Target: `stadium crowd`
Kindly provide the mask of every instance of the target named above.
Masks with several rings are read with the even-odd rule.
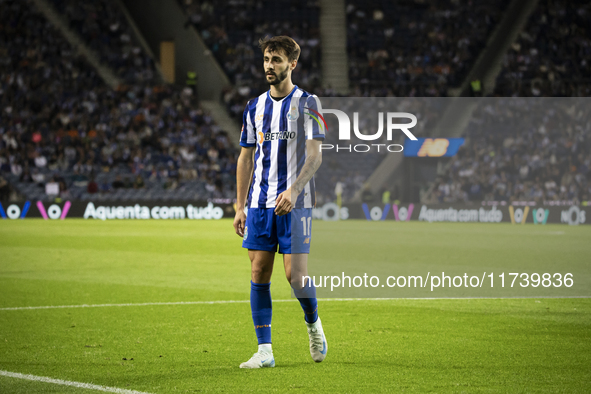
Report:
[[[46,183],[58,183],[60,196],[70,198],[235,198],[236,149],[227,136],[200,107],[191,90],[161,84],[152,59],[141,49],[117,4],[104,0],[93,1],[51,0],[73,28],[125,84],[113,90],[104,83],[90,65],[35,8],[31,1],[0,0],[0,191],[4,197],[11,183],[22,193],[44,200]],[[422,1],[408,0],[394,6],[387,1],[351,1],[346,7],[352,96],[445,96],[448,88],[459,84],[498,21],[507,0],[459,2],[455,0]],[[531,109],[499,107],[480,109],[470,126],[465,147],[452,159],[449,175],[437,180],[435,198],[441,202],[492,200],[591,201],[589,127],[565,128],[565,109],[550,117],[533,118]],[[320,96],[334,96],[334,92],[320,88],[319,10],[317,1],[254,2],[246,0],[179,0],[186,10],[189,22],[197,29],[234,84],[222,96],[231,113],[240,120],[246,100],[267,89],[262,72],[258,38],[268,35],[288,34],[297,40],[302,49],[296,83]],[[542,0],[521,36],[506,56],[494,95],[500,96],[588,96],[591,92],[589,20],[591,6],[584,1],[558,2]],[[344,162],[328,154],[325,161],[326,177],[320,171],[319,201],[330,201],[335,194],[332,189],[338,180],[344,185],[344,199],[353,197],[382,156]],[[493,118],[512,110],[527,124],[502,132],[489,129]]]
[[[509,2],[505,0],[476,0],[465,2],[454,0],[421,1],[411,0],[393,2],[385,0],[349,0],[347,4],[347,40],[352,96],[438,97],[447,95],[447,88],[459,86],[482,49]]]
[[[235,149],[225,134],[200,107],[188,89],[181,90],[172,86],[138,83],[113,90],[104,84],[95,71],[36,9],[31,1],[0,0],[0,75],[0,106],[2,110],[0,126],[0,171],[23,193],[46,199],[44,185],[49,182],[59,183],[61,197],[88,198],[95,192],[118,195],[116,189],[135,185],[139,188],[176,190],[191,198],[230,198],[234,195],[235,173]],[[173,198],[170,194],[161,196],[156,192],[156,197]],[[116,43],[111,51],[119,50]],[[149,191],[146,196],[155,197]]]
[[[495,94],[499,96],[544,97],[566,97],[591,96],[591,34],[589,21],[591,20],[591,3],[584,0],[561,1],[541,0],[530,18],[526,27],[504,58],[503,68],[497,79]]]
[[[367,1],[354,0],[347,3],[347,42],[352,96],[386,96],[409,97],[446,96],[448,87],[458,86],[483,46],[508,2],[504,0],[487,1],[479,0],[462,4],[453,0],[429,2],[411,0],[393,3],[381,0]],[[319,16],[318,3],[314,1],[301,2],[285,1],[264,2],[238,1],[213,2],[194,0],[179,0],[186,10],[189,23],[195,26],[236,87],[229,88],[223,98],[230,110],[237,118],[241,115],[245,100],[265,90],[260,65],[262,58],[257,47],[259,37],[286,34],[294,37],[302,49],[298,73],[298,85],[321,96],[334,95],[330,89],[325,90],[320,87],[320,45],[318,23]]]
[[[120,8],[111,1],[103,0],[51,0],[56,10],[68,20],[70,27],[74,29],[92,50],[99,54],[102,62],[106,64],[126,83],[130,84],[134,83],[155,82],[159,80],[152,58],[145,52],[137,41]]]
[[[588,112],[581,102],[572,108],[565,106],[565,101],[557,101],[550,109],[548,100],[539,102],[540,108],[533,108],[535,101],[522,101],[527,109],[509,108],[509,102],[499,102],[498,107],[490,106],[476,116],[486,120],[479,124],[471,123],[467,136],[467,143],[452,160],[449,175],[437,181],[434,191],[437,201],[450,202],[475,200],[518,201],[542,201],[558,203],[571,203],[591,200],[591,154],[589,119],[582,123],[580,118]],[[523,32],[505,56],[502,69],[496,81],[495,96],[534,97],[591,97],[591,74],[589,62],[591,55],[591,38],[589,34],[590,2],[579,0],[566,2],[542,0],[532,14]],[[522,121],[521,126],[502,131],[485,128],[500,114],[518,113]],[[573,121],[579,124],[578,128],[572,128]]]
[[[539,203],[565,203],[591,200],[591,126],[589,114],[584,102],[574,100],[534,101],[530,99],[496,99],[480,107],[469,127],[466,143],[452,160],[448,176],[438,180],[435,191],[438,202],[493,201],[535,201]],[[500,122],[511,127],[499,128]]]
[[[223,0],[214,2],[206,0],[179,0],[188,15],[187,23],[194,26],[228,76],[232,84],[224,93],[222,98],[233,117],[241,121],[245,105],[248,100],[267,90],[268,86],[265,81],[262,66],[263,58],[257,41],[264,36],[288,35],[295,39],[300,46],[301,50],[297,74],[297,85],[306,90],[318,93],[320,86],[320,68],[319,7],[316,1],[302,1],[285,0],[257,2],[245,0]]]

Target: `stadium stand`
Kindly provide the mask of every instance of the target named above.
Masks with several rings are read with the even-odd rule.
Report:
[[[591,95],[591,65],[589,61],[591,54],[591,39],[589,23],[591,16],[591,4],[585,0],[562,1],[541,0],[531,17],[527,26],[505,57],[502,71],[498,77],[495,92],[496,96],[549,97],[578,97]]]
[[[591,142],[588,110],[585,102],[553,101],[551,111],[547,110],[550,102],[524,99],[499,99],[495,105],[484,105],[479,108],[468,128],[466,145],[452,158],[448,176],[438,180],[435,193],[438,202],[497,201],[513,202],[522,201],[534,201],[540,203],[568,204],[591,200],[591,183],[589,179],[591,167]],[[504,117],[509,127],[498,130],[498,117]],[[573,120],[579,126],[573,127]]]
[[[393,2],[385,0],[354,0],[348,2],[347,11],[349,65],[350,69],[349,76],[352,84],[351,95],[358,97],[369,96],[432,97],[447,96],[448,88],[460,85],[500,18],[509,1],[505,0],[460,2],[452,0],[422,1],[410,0]]]
[[[162,84],[151,57],[141,48],[116,3],[103,0],[96,1],[50,0],[89,47],[100,54],[101,59],[126,83],[113,91],[29,1],[0,0],[1,39],[0,54],[1,86],[0,173],[16,191],[30,199],[51,200],[44,186],[52,181],[60,185],[59,198],[125,200],[234,198],[237,152],[226,134],[200,106],[190,90]],[[433,97],[447,95],[447,89],[460,84],[506,8],[509,0],[459,2],[454,0],[388,2],[351,0],[347,4],[348,51],[352,86],[351,96]],[[589,201],[589,130],[561,130],[561,117],[553,118],[560,131],[540,132],[546,128],[524,110],[518,115],[532,127],[516,128],[521,134],[492,133],[486,120],[496,114],[479,109],[468,129],[466,144],[450,162],[449,173],[437,180],[433,198],[440,202],[494,200]],[[258,39],[266,35],[289,34],[300,43],[302,54],[294,82],[320,96],[334,96],[333,91],[321,88],[320,61],[319,7],[317,2],[226,0],[222,1],[178,0],[187,12],[187,23],[194,26],[232,81],[222,98],[231,113],[240,121],[246,101],[268,88],[264,81]],[[557,2],[542,0],[504,61],[494,94],[498,96],[588,96],[591,92],[589,20],[591,6],[585,1]],[[352,199],[384,155],[347,155],[346,160],[339,160],[328,152],[318,176],[318,199],[320,203],[334,200],[334,186],[339,180],[345,187],[344,201]],[[328,143],[336,137],[327,135]]]
[[[230,198],[235,195],[235,151],[225,132],[218,127],[210,116],[202,111],[189,90],[181,90],[172,86],[137,83],[114,90],[105,85],[95,71],[43,17],[30,1],[0,0],[0,20],[2,43],[0,52],[2,124],[0,128],[0,171],[17,191],[29,199],[50,200],[56,196],[46,194],[46,183],[60,184],[58,197],[79,199],[168,200]],[[122,48],[116,41],[109,53],[117,53]],[[127,75],[144,75],[145,68],[138,73],[123,71]]]
[[[93,1],[51,0],[56,10],[66,17],[71,27],[82,37],[89,47],[99,54],[101,61],[109,66],[124,81],[129,84],[147,82],[153,83],[159,80],[153,59],[145,52],[137,41],[121,10],[112,1],[100,0]]]
[[[478,1],[462,4],[455,1],[438,1],[434,2],[406,1],[394,3],[386,1],[349,1],[347,5],[347,32],[350,73],[352,83],[351,96],[397,96],[401,97],[446,96],[448,87],[458,86],[500,18],[509,0],[497,0],[492,2]],[[294,79],[298,85],[322,97],[335,96],[333,91],[321,87],[321,75],[312,70],[320,70],[319,10],[316,2],[295,3],[291,1],[267,2],[258,3],[243,1],[212,2],[192,0],[179,0],[186,10],[188,20],[202,36],[235,85],[226,90],[223,99],[232,115],[240,122],[246,100],[269,88],[264,83],[261,67],[262,58],[258,46],[258,38],[268,35],[288,34],[295,38],[302,46],[302,56]],[[363,185],[377,164],[383,159],[383,155],[352,155],[346,160],[338,160],[327,153],[330,173],[319,172],[318,201],[328,201],[334,198],[332,187],[339,179],[345,186],[345,199],[351,198]],[[430,42],[425,46],[425,36]]]
[[[390,96],[413,97],[446,96],[448,88],[458,86],[481,50],[509,2],[501,0],[492,2],[477,1],[461,4],[456,1],[405,1],[394,4],[386,1],[349,1],[347,5],[348,45],[352,96]],[[571,3],[543,1],[532,16],[529,25],[506,58],[504,68],[498,79],[497,95],[543,95],[566,96],[585,95],[582,85],[572,83],[589,81],[585,52],[589,47],[585,24],[589,6],[581,1]],[[204,36],[220,62],[236,83],[237,89],[229,89],[224,99],[235,116],[240,117],[245,99],[266,88],[251,89],[263,79],[257,67],[256,37],[268,34],[276,35],[291,31],[300,22],[297,36],[305,35],[306,29],[316,32],[318,26],[297,21],[293,13],[279,13],[284,18],[292,18],[283,25],[288,28],[261,25],[266,19],[257,19],[254,3],[232,2],[226,4],[233,12],[219,12],[224,8],[210,3],[185,0],[184,4],[190,20]],[[503,181],[497,186],[499,174],[493,173],[492,187],[482,176],[475,175],[476,181],[458,178],[464,156],[483,144],[481,130],[470,132],[468,146],[460,150],[460,156],[454,160],[448,182],[439,182],[437,200],[444,202],[489,198],[532,198],[539,195],[531,191],[545,188],[547,174],[538,173],[537,177],[520,179],[527,184],[517,182],[517,189],[530,188],[525,191],[500,196],[498,190],[503,189]],[[328,153],[325,162],[330,168],[328,173],[319,172],[319,202],[333,200],[332,186],[339,180],[345,185],[345,200],[352,198],[355,191],[361,189],[368,175],[383,157],[379,155],[367,155],[360,161],[354,154],[346,161],[337,160]],[[575,188],[567,178],[561,192],[542,196],[549,199],[572,199],[576,193],[563,190]],[[566,34],[573,38],[570,49],[557,44]],[[235,59],[241,59],[241,63],[250,73],[236,72]],[[555,182],[562,185],[566,169],[563,162],[559,167],[560,177]],[[329,95],[316,83],[309,87],[320,95]],[[517,137],[521,144],[534,138],[530,134]],[[233,54],[231,43],[242,50],[248,48],[248,42],[251,49]],[[580,56],[580,65],[567,51]],[[501,152],[493,149],[487,154],[501,156]],[[539,73],[546,73],[545,83],[541,83]],[[579,182],[576,189],[583,192],[585,187]],[[507,136],[498,136],[501,146]],[[530,92],[524,91],[524,86],[534,87]],[[473,159],[489,160],[472,154]],[[573,161],[572,157],[567,156],[560,160]],[[544,49],[532,48],[533,42]],[[284,10],[291,4],[286,2]],[[538,177],[539,184],[533,185]]]
[[[223,95],[223,99],[230,112],[240,123],[247,100],[258,95],[268,89],[262,70],[263,58],[257,41],[264,36],[288,35],[294,38],[301,47],[301,54],[298,65],[297,78],[297,85],[306,90],[316,92],[320,86],[320,44],[318,24],[319,18],[319,8],[315,1],[302,2],[287,0],[258,2],[226,0],[213,2],[193,0],[179,0],[188,15],[188,24],[192,24],[199,33],[227,74],[233,84]]]
[[[501,106],[482,108],[475,116],[481,121],[471,123],[466,134],[467,143],[451,161],[448,174],[437,181],[433,196],[440,202],[480,201],[530,201],[565,204],[591,200],[591,184],[589,180],[591,165],[591,148],[590,129],[573,129],[567,126],[567,120],[585,113],[586,108],[559,107],[541,117],[532,100],[524,108],[511,108],[506,101]],[[591,41],[589,34],[589,19],[591,15],[591,3],[584,1],[557,2],[541,0],[526,27],[505,57],[494,93],[495,96],[534,97],[587,97],[591,95],[591,74],[589,64]],[[514,112],[521,125],[511,128],[513,135],[486,127],[493,117]]]

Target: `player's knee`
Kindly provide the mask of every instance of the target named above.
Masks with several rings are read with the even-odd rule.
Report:
[[[254,281],[258,283],[259,283],[269,277],[270,277],[272,271],[272,267],[262,266],[253,266],[251,270],[251,275]]]
[[[296,276],[291,281],[290,279],[290,284],[293,289],[295,290],[299,290],[303,288],[303,286],[302,279]]]

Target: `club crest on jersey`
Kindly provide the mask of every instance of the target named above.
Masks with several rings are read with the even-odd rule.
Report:
[[[290,109],[290,110],[287,115],[288,120],[293,121],[297,120],[299,116],[299,114],[297,106],[292,106]]]

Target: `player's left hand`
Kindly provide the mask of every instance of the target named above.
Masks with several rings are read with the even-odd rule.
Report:
[[[240,237],[244,237],[244,233],[246,224],[246,215],[244,211],[242,210],[237,210],[233,224],[236,234],[240,236]]]
[[[279,216],[284,215],[291,212],[293,208],[291,188],[283,192],[277,197],[276,202],[275,214]]]

